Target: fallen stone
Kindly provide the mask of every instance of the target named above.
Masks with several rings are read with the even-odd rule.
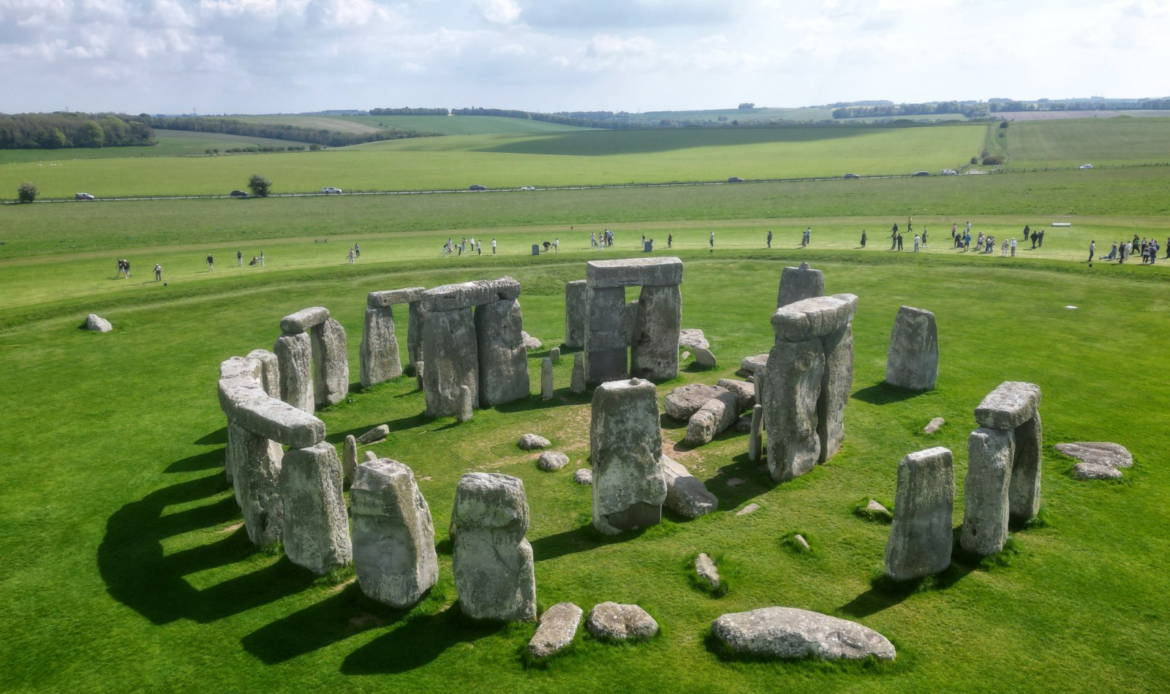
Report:
[[[426,291],[425,287],[413,287],[401,289],[370,292],[367,296],[367,304],[369,308],[383,308],[395,305],[406,304],[421,301],[422,293]]]
[[[357,456],[358,445],[355,437],[351,435],[347,435],[344,442],[342,460],[343,478],[346,483],[352,484],[357,465],[358,465]]]
[[[593,477],[592,470],[588,468],[579,468],[574,474],[573,480],[576,483],[583,486],[588,485],[592,485],[593,481]]]
[[[744,378],[753,378],[753,382],[758,386],[760,381],[754,378],[757,374],[762,375],[766,369],[769,353],[746,357],[741,360],[740,369],[735,373]]]
[[[751,503],[739,510],[735,515],[740,516],[748,515],[760,509],[760,505],[755,503]]]
[[[583,612],[581,608],[570,602],[557,603],[549,608],[541,615],[536,632],[528,645],[528,651],[531,656],[538,659],[544,659],[562,650],[571,644],[579,628]]]
[[[521,336],[522,334],[523,346],[529,351],[535,351],[542,348],[542,342],[538,339],[531,336],[526,332],[522,331]]]
[[[658,632],[658,624],[647,612],[637,605],[604,602],[595,606],[590,612],[586,625],[587,630],[596,638],[614,640],[641,639],[650,638]]]
[[[457,422],[464,423],[471,420],[473,416],[473,402],[470,388],[465,385],[460,385],[460,393],[456,415]]]
[[[857,296],[852,294],[837,294],[837,295],[806,299],[785,306],[776,310],[771,319],[776,339],[788,342],[801,342],[825,336],[842,329],[852,321],[857,306]]]
[[[95,314],[88,314],[84,326],[86,330],[104,333],[110,332],[113,328],[112,324],[107,320]]]
[[[594,261],[587,262],[587,284],[589,288],[604,288],[634,286],[668,286],[681,284],[683,275],[683,263],[678,257],[665,257],[663,258],[640,258]]]
[[[323,322],[314,326],[310,332],[313,355],[313,386],[317,406],[331,406],[344,401],[348,394],[349,382],[349,371],[346,342],[346,333],[342,325],[333,318],[328,318]]]
[[[866,511],[872,516],[876,518],[884,518],[891,521],[894,515],[883,505],[874,499],[870,499],[866,506]]]
[[[811,547],[804,536],[800,534],[794,534],[793,539],[796,544],[801,551],[806,552],[811,551]]]
[[[820,270],[811,269],[807,263],[803,263],[798,267],[787,267],[783,269],[779,286],[777,304],[778,308],[806,299],[824,296],[824,276]]]
[[[555,394],[553,376],[554,378],[553,363],[551,358],[545,357],[542,362],[541,381],[541,401],[547,401],[552,400]]]
[[[1096,465],[1103,465],[1115,468],[1128,468],[1133,466],[1133,459],[1131,453],[1124,447],[1116,443],[1100,442],[1057,443],[1054,449],[1063,454],[1077,459],[1087,464]]]
[[[700,446],[710,442],[717,435],[733,425],[739,415],[738,398],[733,392],[725,391],[706,402],[689,420],[684,442],[687,446]]]
[[[381,424],[368,431],[357,438],[357,443],[365,445],[386,439],[390,431],[388,424]]]
[[[916,391],[933,390],[937,382],[939,357],[937,324],[933,312],[902,305],[898,312],[891,333],[887,354],[886,383],[894,386]]]
[[[746,414],[738,418],[734,426],[736,432],[744,433],[748,433],[751,431],[752,423],[752,415]]]
[[[749,411],[756,405],[756,395],[755,386],[750,382],[734,379],[723,378],[718,380],[717,386],[725,389],[733,393],[737,396],[739,412]]]
[[[1034,384],[1023,382],[1009,382],[1003,383],[985,397],[975,411],[976,421],[983,427],[1006,431],[1012,430],[1036,416],[1040,402],[1040,388]]]
[[[321,324],[331,317],[328,309],[321,307],[310,307],[290,314],[281,319],[280,326],[282,333],[286,335],[293,335],[305,332],[311,328]]]
[[[717,567],[714,561],[705,553],[701,553],[696,557],[694,565],[695,569],[698,576],[709,584],[712,589],[718,589],[721,584],[721,578]]]
[[[718,499],[695,477],[681,464],[664,454],[661,458],[662,467],[667,487],[667,494],[664,504],[678,514],[690,519],[715,511],[718,507]]]
[[[725,388],[703,384],[689,384],[674,389],[664,400],[664,410],[668,416],[680,421],[687,421],[710,400],[728,392]]]
[[[366,451],[364,455],[364,462],[374,462],[379,460],[377,454],[372,451]]]
[[[711,349],[709,344],[702,329],[681,329],[679,337],[679,347],[696,348]]]
[[[279,483],[280,496],[283,502],[284,518],[283,547],[290,561],[319,575],[323,575],[332,569],[350,564],[352,551],[343,485],[341,464],[334,447],[325,441],[308,448],[291,449],[284,455]]]
[[[537,450],[546,448],[551,444],[549,440],[543,437],[529,433],[521,436],[518,443],[519,447],[523,450]]]
[[[735,652],[747,655],[772,657],[779,659],[797,659],[812,658],[825,660],[874,658],[891,661],[897,655],[894,646],[882,635],[857,623],[818,613],[794,608],[780,607],[769,607],[746,612],[726,614],[715,620],[712,626],[712,635]]]
[[[585,392],[586,388],[586,384],[583,357],[582,353],[579,352],[574,355],[574,363],[571,378],[570,391],[574,394],[580,394]]]
[[[941,417],[935,417],[924,427],[923,432],[927,434],[933,434],[940,430],[945,423],[945,419]]]
[[[590,445],[595,480],[593,487],[593,525],[600,532],[611,535],[630,529],[644,528],[661,522],[661,507],[666,498],[667,490],[661,462],[662,451],[656,389],[651,382],[639,379],[605,382],[594,391],[591,409]]]
[[[716,357],[710,350],[698,347],[693,347],[695,363],[705,368],[715,368],[718,363]]]
[[[1088,463],[1082,462],[1075,465],[1073,471],[1076,477],[1083,480],[1103,480],[1120,479],[1123,475],[1121,470],[1111,465],[1098,463]]]
[[[587,297],[587,280],[578,280],[566,283],[565,288],[565,322],[564,345],[569,348],[580,348],[584,347],[586,305]]]
[[[560,470],[569,463],[569,457],[563,453],[552,451],[546,451],[539,456],[537,463],[538,468],[545,471],[553,471]]]
[[[684,351],[680,356],[680,361],[684,361],[691,358],[692,355],[690,351]]]
[[[941,446],[905,455],[898,465],[897,490],[894,515],[885,552],[885,573],[896,581],[904,581],[939,573],[947,569],[950,565],[953,541],[954,471],[951,451]]]

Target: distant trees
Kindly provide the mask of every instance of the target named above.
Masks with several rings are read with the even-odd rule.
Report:
[[[252,194],[261,197],[267,197],[271,188],[271,182],[267,179],[255,173],[249,180],[248,187]]]
[[[744,102],[739,104],[737,108],[741,110],[749,110],[755,108],[755,104],[750,102]]]
[[[980,110],[987,111],[987,104],[976,102],[945,101],[941,102],[910,104],[901,104],[857,105],[835,108],[832,113],[834,119],[841,119],[867,117],[890,118],[918,115],[961,114],[971,118]]]
[[[39,192],[35,185],[31,182],[22,182],[18,187],[18,200],[22,203],[30,203],[34,202]]]
[[[380,116],[401,116],[405,115],[440,116],[446,116],[449,112],[447,108],[416,108],[405,107],[401,108],[375,108],[368,111],[369,115]]]
[[[155,144],[152,130],[148,124],[135,120],[131,117],[111,114],[60,113],[0,115],[0,149],[37,149],[92,148],[119,146],[150,145]]]
[[[153,128],[216,133],[266,138],[337,147],[369,142],[423,136],[412,130],[390,129],[367,133],[352,133],[282,124],[242,121],[229,118],[192,116],[169,118],[149,118]]]

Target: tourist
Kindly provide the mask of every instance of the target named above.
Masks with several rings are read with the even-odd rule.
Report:
[[[154,268],[154,272],[156,280],[156,282],[161,281],[162,277],[162,269],[161,265],[156,263]]]
[[[591,232],[590,236],[591,244],[591,248],[595,248],[597,245],[596,235],[595,232]]]
[[[1151,239],[1150,245],[1151,245],[1149,257],[1149,261],[1152,266],[1156,263],[1157,252],[1159,249],[1157,242]]]
[[[559,237],[554,239],[553,247],[554,251],[554,252],[559,254]]]
[[[361,253],[359,244],[355,242],[354,247],[355,256],[356,258],[360,258],[360,253]]]
[[[242,252],[241,250],[237,250],[237,263],[238,267],[242,267]]]
[[[130,265],[130,260],[123,260],[123,264],[124,268],[125,276],[127,279],[131,278]]]
[[[912,216],[908,216],[907,222],[906,233],[912,233]]]
[[[1005,239],[1002,245],[1001,257],[1007,257],[1009,252],[1010,244],[1009,240]]]
[[[493,238],[491,242],[492,254],[493,256],[496,255],[497,249],[497,243],[495,238]]]
[[[979,232],[976,242],[976,250],[978,251],[982,249],[984,242],[984,236],[983,232]]]
[[[966,234],[970,234],[971,229],[972,225],[970,221],[966,221]]]
[[[264,267],[265,263],[265,252],[262,250],[259,257],[260,259],[260,263],[261,267]]]
[[[767,233],[766,242],[767,246],[770,250],[772,244],[773,234],[771,230],[770,229]]]
[[[668,249],[673,247],[672,246],[673,241],[673,237],[672,233],[668,233]]]
[[[206,260],[209,267],[208,273],[214,271],[213,258],[212,254],[208,254]]]
[[[1170,237],[1167,238],[1166,258],[1170,260]]]
[[[895,223],[892,228],[891,234],[890,239],[891,237],[891,251],[895,250],[897,245],[898,231],[898,225]]]
[[[952,229],[951,233],[953,239],[957,234],[957,223],[953,223],[952,225]]]
[[[1095,252],[1095,240],[1091,240],[1089,247],[1089,253],[1088,262],[1091,263],[1093,259]]]
[[[901,233],[898,233],[896,240],[897,250],[902,252],[903,248],[903,237]],[[909,232],[909,226],[908,229]]]
[[[916,234],[914,237],[914,243],[913,252],[919,252],[920,246],[920,240],[921,242],[920,236]]]
[[[478,241],[477,240],[476,246],[477,256],[481,256],[482,254],[482,243]]]
[[[122,259],[117,259],[116,263],[117,269],[115,279],[121,278],[123,271],[123,263]]]
[[[710,252],[713,252],[714,242],[715,238],[715,234],[713,230],[710,233],[709,240]]]
[[[924,227],[921,237],[922,239],[922,244],[923,248],[927,247],[927,241],[928,235],[927,237],[928,228]]]
[[[965,236],[964,243],[964,252],[970,251],[971,236],[970,231],[968,231]]]
[[[349,264],[353,265],[355,260],[355,253],[353,248],[350,248],[348,252],[348,258]]]
[[[864,249],[866,245],[867,239],[866,231],[863,229],[861,236],[860,242],[860,246]]]
[[[1038,246],[1042,248],[1045,232],[1046,231],[1042,229],[1039,233],[1039,237],[1038,235],[1039,241]]]
[[[1011,257],[1015,257],[1017,252],[1017,241],[1014,237],[1010,241],[1010,249]]]

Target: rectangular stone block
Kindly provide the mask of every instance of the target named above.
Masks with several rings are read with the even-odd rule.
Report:
[[[825,367],[825,361],[821,339],[813,339],[800,342],[778,341],[770,352],[763,381],[764,425],[767,431],[767,456],[769,470],[774,481],[786,481],[805,474],[821,460],[821,441],[818,431],[818,407]]]
[[[778,293],[777,304],[778,308],[807,299],[823,296],[825,286],[823,272],[810,268],[806,262],[799,267],[785,267],[782,272]]]
[[[587,280],[582,280],[565,283],[565,327],[564,346],[571,348],[580,348],[584,346],[584,339],[587,293]]]
[[[409,303],[408,326],[407,340],[408,350],[408,361],[412,365],[422,361],[422,351],[421,347],[422,337],[422,319],[421,302],[417,301]]]
[[[315,407],[314,388],[312,369],[313,354],[312,341],[308,333],[284,334],[275,341],[273,351],[278,358],[281,400],[310,414],[314,412]]]
[[[965,483],[965,511],[960,543],[964,550],[982,556],[993,554],[1002,550],[1008,535],[1009,511],[1009,489],[1015,445],[1013,432],[980,427],[971,433],[968,442],[968,470]]]
[[[323,442],[309,448],[291,449],[284,455],[279,487],[284,506],[284,550],[290,561],[322,576],[332,569],[350,564],[352,551],[343,487],[343,472],[336,450],[330,443]]]
[[[932,312],[903,305],[897,314],[891,333],[887,356],[886,382],[891,385],[917,391],[932,390],[936,385],[939,360],[937,322]]]
[[[345,330],[337,320],[330,318],[313,327],[310,332],[313,357],[313,387],[317,406],[329,406],[343,402],[348,394],[349,382],[348,356]]]
[[[237,503],[241,509],[249,539],[256,545],[262,547],[281,541],[283,524],[283,505],[279,491],[279,479],[281,474],[283,451],[280,444],[244,429],[233,421],[229,421],[227,450],[229,463],[233,468],[232,482]]]
[[[1032,383],[1007,381],[1001,384],[985,398],[975,410],[976,419],[980,426],[1007,431],[1011,431],[1034,417],[1040,404],[1041,394],[1040,387]]]
[[[432,311],[423,306],[423,378],[427,417],[454,416],[458,411],[460,386],[467,386],[471,389],[474,408],[479,406],[479,361],[477,336],[472,308],[468,307],[449,311]]]
[[[771,319],[776,339],[791,342],[801,342],[833,333],[852,321],[858,298],[851,294],[838,294],[832,296],[812,298],[796,302],[777,309]]]
[[[520,294],[520,283],[509,276],[495,280],[478,280],[462,283],[445,285],[422,292],[421,299],[429,312],[451,311],[486,304],[505,299],[516,299]]]
[[[821,339],[826,360],[818,403],[818,435],[820,439],[820,462],[827,462],[839,452],[845,435],[844,420],[845,411],[851,392],[854,356],[851,323]]]
[[[370,292],[367,297],[367,303],[369,308],[381,308],[388,307],[399,304],[407,304],[419,301],[426,290],[425,287],[412,287],[400,289]]]
[[[590,444],[593,469],[593,525],[600,532],[611,535],[635,527],[644,527],[660,518],[660,508],[666,498],[667,490],[661,462],[662,450],[656,387],[648,381],[637,379],[606,382],[594,391],[591,409]],[[657,513],[641,505],[658,508]]]
[[[481,305],[475,308],[474,323],[478,352],[479,406],[490,407],[526,398],[530,393],[530,380],[527,361],[527,352],[522,339],[523,319],[520,303],[515,298]]]
[[[1043,442],[1041,417],[1038,410],[1034,418],[1024,423],[1014,429],[1015,449],[1009,493],[1009,504],[1011,519],[1020,522],[1024,522],[1034,517],[1039,512],[1041,496],[1041,475]]]
[[[599,289],[590,287],[587,291],[587,305],[585,335],[585,368],[587,385],[595,385],[605,382],[628,378],[628,339],[622,331],[622,320],[626,307],[624,286]]]
[[[283,334],[290,335],[302,333],[317,325],[329,319],[330,315],[328,309],[321,307],[311,307],[296,312],[281,319],[280,326]]]
[[[669,380],[678,377],[679,337],[681,326],[681,293],[678,285],[662,286],[643,285],[637,305],[637,311],[630,351],[630,371],[632,375],[654,381]]]
[[[681,284],[683,275],[683,263],[678,257],[665,257],[663,258],[641,258],[591,261],[587,262],[587,282],[589,287],[594,289],[633,286],[664,286]]]
[[[885,570],[887,575],[896,580],[903,581],[939,573],[950,567],[953,539],[952,525],[955,486],[952,453],[942,446],[909,454],[903,458],[898,467],[896,500],[892,525],[885,553]]]
[[[392,307],[386,306],[375,308],[367,308],[359,354],[360,362],[360,382],[363,388],[401,376],[402,372],[399,350],[395,334],[395,325]]]
[[[257,349],[250,352],[246,358],[257,361],[261,366],[260,381],[266,392],[271,396],[280,399],[279,361],[274,353],[261,349]]]

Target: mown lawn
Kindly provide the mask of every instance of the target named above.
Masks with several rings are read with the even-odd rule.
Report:
[[[372,389],[322,413],[332,442],[388,421],[393,434],[372,450],[412,466],[431,508],[440,542],[441,582],[423,604],[406,615],[371,604],[352,583],[313,579],[281,557],[249,547],[223,474],[224,420],[213,391],[219,360],[273,343],[281,315],[308,305],[326,305],[348,330],[351,374],[356,379],[364,296],[370,290],[511,274],[521,280],[526,329],[552,347],[563,333],[563,282],[584,276],[584,256],[441,261],[379,259],[360,268],[301,268],[295,281],[209,284],[164,302],[128,298],[105,312],[117,329],[106,336],[79,331],[83,300],[49,318],[10,325],[0,336],[7,363],[0,380],[6,399],[0,491],[1,690],[10,691],[613,691],[633,687],[648,691],[1048,692],[1163,691],[1167,680],[1170,491],[1165,383],[1168,295],[1163,278],[1085,273],[1077,264],[1053,260],[997,267],[935,255],[918,258],[783,250],[765,258],[758,251],[685,252],[684,326],[704,328],[721,363],[713,372],[688,371],[659,389],[731,375],[741,357],[766,350],[781,267],[807,257],[826,272],[828,291],[858,293],[855,373],[844,452],[802,479],[778,486],[745,458],[746,435],[729,432],[702,449],[675,453],[721,500],[721,512],[690,522],[675,518],[642,534],[606,541],[589,530],[590,492],[570,480],[587,456],[588,399],[567,394],[571,358],[557,366],[558,398],[481,411],[467,424],[422,419],[423,401],[407,378]],[[867,496],[893,500],[897,462],[906,452],[943,444],[955,451],[959,520],[972,410],[986,392],[1008,379],[1030,380],[1044,387],[1043,523],[1014,534],[1016,552],[989,570],[958,562],[939,587],[910,594],[870,585],[880,568],[888,527],[852,516],[853,503]],[[473,625],[457,617],[446,530],[456,481],[468,470],[497,470],[523,478],[528,492],[539,604],[570,600],[587,609],[604,600],[641,603],[661,624],[663,633],[647,644],[612,647],[581,637],[572,652],[541,669],[526,669],[520,655],[533,627]],[[707,648],[704,629],[721,613],[772,605],[803,607],[854,619],[889,636],[900,650],[896,663],[883,667],[723,661]],[[939,390],[912,398],[881,386],[890,324],[902,303],[932,309],[939,318],[942,360]],[[1074,440],[1114,440],[1132,449],[1137,463],[1121,483],[1079,483],[1052,444]],[[683,564],[698,550],[720,556],[735,580],[728,595],[716,599],[694,590]],[[550,437],[573,461],[564,471],[544,474],[513,443],[528,430]],[[806,532],[816,551],[795,555],[781,540],[792,531]],[[925,436],[919,430],[934,415],[949,420],[939,435]],[[683,429],[663,420],[672,449]],[[752,501],[763,508],[740,518],[733,512]],[[530,354],[530,371],[538,375],[541,353]]]

